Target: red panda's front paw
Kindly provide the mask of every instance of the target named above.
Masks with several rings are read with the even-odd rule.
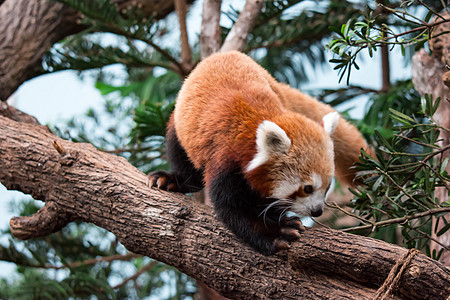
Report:
[[[282,229],[287,228],[295,229],[299,232],[301,232],[305,230],[300,218],[296,216],[293,216],[289,217],[284,217],[280,220],[280,224]]]
[[[290,248],[290,243],[298,240],[301,236],[301,232],[304,231],[304,227],[299,217],[285,217],[280,220],[280,236],[274,239],[273,244],[274,251],[276,252]]]
[[[163,190],[171,191],[175,191],[177,190],[177,186],[173,179],[172,175],[164,171],[156,171],[149,173],[147,179],[147,185],[150,187],[156,187]]]

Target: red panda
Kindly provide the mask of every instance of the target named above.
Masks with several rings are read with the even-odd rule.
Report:
[[[355,173],[348,168],[358,159],[360,148],[366,146],[359,132],[330,107],[277,81],[265,70],[249,57],[238,51],[212,55],[201,62],[186,79],[178,95],[175,108],[168,125],[166,137],[167,155],[171,168],[170,172],[156,171],[149,174],[149,186],[171,191],[194,192],[205,187],[213,204],[216,214],[235,235],[261,253],[268,255],[289,247],[289,243],[298,239],[303,228],[298,216],[286,216],[288,210],[303,216],[318,216],[322,214],[325,196],[335,172],[341,180],[350,183]]]

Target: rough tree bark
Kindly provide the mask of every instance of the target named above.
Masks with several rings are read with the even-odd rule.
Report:
[[[16,217],[11,220],[12,234],[27,239],[57,230],[74,219],[93,223],[112,232],[130,251],[148,256],[171,265],[231,298],[292,299],[322,299],[326,298],[371,299],[378,287],[382,284],[393,265],[404,255],[407,250],[381,241],[328,229],[307,229],[298,243],[293,244],[290,250],[271,257],[264,257],[243,245],[217,221],[209,207],[195,202],[184,195],[149,189],[145,184],[147,177],[122,158],[101,152],[88,144],[77,144],[59,139],[42,126],[17,122],[0,116],[0,181],[9,189],[19,190],[47,203],[40,212],[31,217]],[[450,293],[450,270],[441,264],[421,254],[417,254],[407,266],[398,284],[397,297],[419,299],[445,299]]]
[[[258,16],[264,3],[264,0],[247,0],[246,3],[237,20],[228,34],[221,48],[220,47],[220,52],[225,52],[235,50],[242,50],[246,42],[248,35],[252,30],[256,22]]]
[[[222,0],[204,0],[203,5],[202,21],[200,39],[200,51],[202,59],[218,51],[220,48],[221,41],[220,40],[220,22],[221,6]]]
[[[44,54],[57,42],[69,35],[80,31],[85,28],[79,23],[80,13],[57,2],[46,0],[5,0],[0,7],[0,100],[5,100],[24,82],[36,76],[42,72],[41,61]],[[143,14],[154,14],[158,17],[165,16],[174,9],[174,1],[146,0],[114,0],[120,9],[133,5],[138,5]]]
[[[434,99],[441,98],[438,108],[434,117],[437,123],[446,128],[450,128],[450,89],[443,83],[442,76],[448,71],[442,61],[435,56],[430,56],[423,48],[413,56],[412,65],[412,79],[416,90],[423,96],[426,94],[432,95]],[[438,187],[435,192],[435,196],[439,199],[441,203],[445,202],[449,200],[449,191],[444,187]],[[450,144],[450,133],[445,131],[441,130],[440,134],[441,146],[443,147]],[[433,236],[443,244],[450,247],[450,231],[448,231],[439,237]],[[440,259],[445,265],[450,266],[450,251],[444,251]],[[431,248],[439,251],[443,248],[436,243],[431,242]],[[444,157],[450,157],[450,150],[443,153]],[[445,169],[450,173],[450,163]],[[445,225],[442,221],[438,230]],[[434,226],[435,218],[433,218],[433,229]],[[445,218],[450,222],[450,217]],[[449,47],[449,44],[444,47]]]

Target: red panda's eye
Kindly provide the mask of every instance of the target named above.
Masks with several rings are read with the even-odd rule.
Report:
[[[310,185],[306,185],[304,188],[304,192],[307,194],[311,194],[313,191],[313,187]]]

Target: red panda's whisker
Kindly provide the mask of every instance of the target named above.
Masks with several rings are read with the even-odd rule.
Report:
[[[283,210],[282,214],[286,212],[291,206],[293,203],[293,201],[289,199],[279,199],[267,205],[267,207],[263,209],[259,215],[259,216],[263,215],[263,218],[264,224],[267,228],[266,219],[266,217],[267,213],[270,208],[280,209],[284,209]]]

